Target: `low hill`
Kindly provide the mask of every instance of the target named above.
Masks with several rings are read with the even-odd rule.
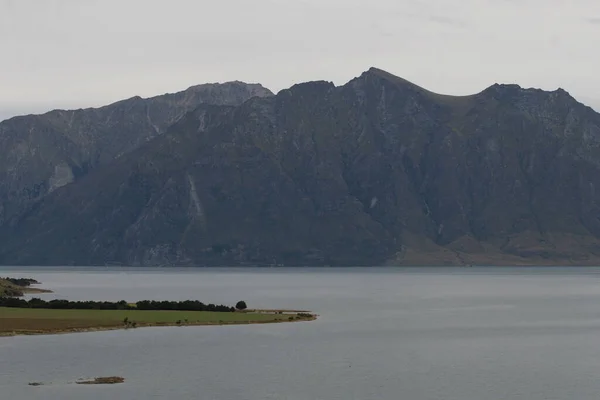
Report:
[[[7,280],[2,278],[0,278],[0,297],[5,296],[22,296],[23,294],[22,288],[18,287],[20,286],[15,285]]]

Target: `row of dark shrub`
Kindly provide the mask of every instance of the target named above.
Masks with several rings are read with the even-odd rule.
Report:
[[[118,302],[96,301],[82,301],[54,300],[46,301],[38,298],[34,298],[27,300],[11,297],[0,297],[0,307],[21,308],[50,309],[68,309],[91,310],[159,310],[184,311],[201,311],[224,312],[234,312],[235,308],[222,305],[208,304],[193,300],[179,301],[150,301],[148,300],[140,301],[132,305],[123,300]]]
[[[34,279],[26,278],[13,278],[8,277],[4,278],[0,278],[5,280],[17,286],[24,287],[28,287],[33,284],[39,284],[39,282]]]
[[[197,300],[175,301],[162,301],[144,300],[136,303],[136,308],[139,310],[169,310],[192,311],[201,311],[224,312],[234,312],[236,308],[223,305],[205,304]]]

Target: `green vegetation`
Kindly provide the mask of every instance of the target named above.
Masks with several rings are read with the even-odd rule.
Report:
[[[40,284],[36,280],[27,278],[0,278],[0,297],[8,297],[6,296],[18,297],[22,296],[26,293],[47,293],[52,292],[49,290],[34,288],[31,287],[32,284]]]
[[[197,300],[175,301],[164,301],[146,300],[130,303],[123,300],[117,302],[99,301],[85,301],[53,300],[47,301],[37,298],[27,300],[18,298],[23,295],[23,290],[30,290],[28,285],[40,283],[32,279],[16,279],[6,278],[0,280],[0,336],[6,336],[22,334],[43,334],[115,329],[133,329],[138,327],[159,326],[216,325],[272,323],[291,321],[310,320],[316,319],[314,315],[300,311],[266,310],[248,310],[245,301],[239,301],[235,308],[223,305],[205,304]]]
[[[289,321],[313,320],[315,316],[307,313],[283,314],[272,312],[230,312],[184,311],[119,310],[88,310],[54,309],[10,308],[0,307],[0,335],[33,334],[41,334],[73,332],[154,326],[216,325],[273,323]]]
[[[5,296],[22,296],[23,294],[23,290],[16,285],[5,279],[1,278],[0,279],[0,297]]]
[[[29,278],[13,278],[7,277],[5,278],[0,278],[13,284],[22,287],[28,287],[32,285],[33,284],[41,284],[37,280]]]
[[[197,300],[175,301],[163,301],[145,300],[132,304],[122,300],[117,302],[99,301],[71,301],[62,299],[58,299],[47,301],[37,298],[26,300],[13,297],[4,297],[0,296],[0,307],[21,308],[48,309],[67,309],[90,310],[146,310],[195,311],[228,312],[235,312],[234,308],[223,305],[205,304]]]
[[[236,303],[235,308],[238,310],[245,310],[247,309],[247,305],[245,301],[240,301]]]

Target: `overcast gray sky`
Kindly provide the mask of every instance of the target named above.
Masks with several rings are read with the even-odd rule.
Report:
[[[449,94],[475,93],[496,82],[553,90],[561,86],[580,100],[600,110],[600,0],[210,0],[0,0],[0,118],[22,113],[41,112],[54,108],[75,108],[101,105],[135,95],[148,96],[181,90],[195,84],[233,80],[259,82],[275,91],[302,81],[322,79],[342,84],[374,65],[434,91]]]

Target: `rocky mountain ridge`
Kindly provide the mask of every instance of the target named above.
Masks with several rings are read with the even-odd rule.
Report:
[[[0,122],[0,145],[6,155],[0,159],[0,226],[6,223],[25,209],[29,205],[56,189],[76,180],[98,166],[104,165],[129,152],[162,133],[185,114],[202,104],[238,105],[255,96],[272,96],[271,92],[260,85],[235,81],[221,84],[208,84],[193,86],[183,91],[144,99],[138,96],[102,107],[73,110],[55,110],[42,115],[29,115],[16,117]]]
[[[237,106],[201,105],[171,126],[163,134],[82,177],[78,182],[57,189],[28,208],[11,226],[0,230],[0,262],[6,264],[101,265],[105,263],[135,265],[427,265],[460,264],[531,265],[597,265],[600,260],[600,198],[595,188],[600,186],[600,115],[578,102],[562,89],[551,92],[496,84],[472,96],[455,97],[435,94],[374,67],[341,87],[327,82],[311,82],[292,86],[274,96],[251,98]]]

